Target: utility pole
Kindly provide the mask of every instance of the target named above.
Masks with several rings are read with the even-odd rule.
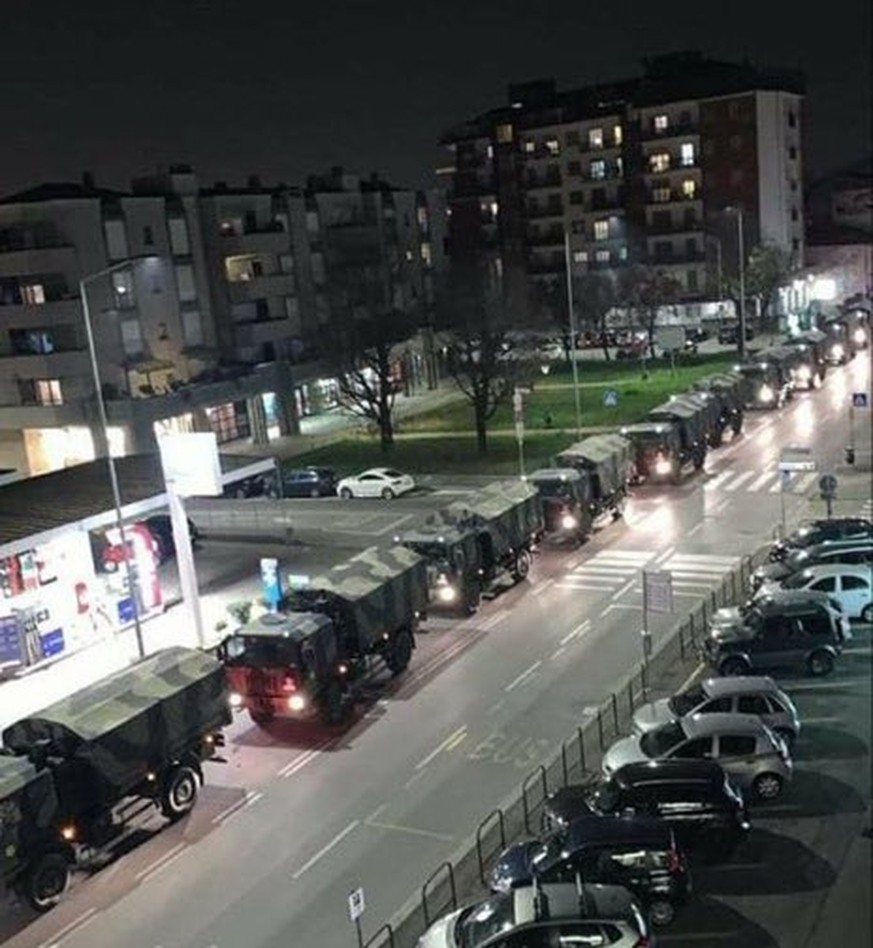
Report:
[[[569,234],[565,226],[564,233],[564,243],[568,309],[568,319],[570,331],[570,337],[571,363],[573,382],[575,409],[576,437],[581,439],[581,406],[577,358],[577,336],[573,292],[572,267]]]
[[[746,353],[746,304],[745,281],[745,257],[743,223],[743,212],[742,207],[737,207],[738,246],[739,268],[739,332],[738,353],[740,358],[744,358]]]

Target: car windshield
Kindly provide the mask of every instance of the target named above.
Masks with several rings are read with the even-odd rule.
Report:
[[[280,636],[267,636],[233,635],[225,642],[226,660],[227,664],[266,668],[273,667],[295,667],[299,665],[298,643]]]
[[[534,482],[536,487],[544,496],[549,497],[569,498],[573,496],[573,486],[572,482],[559,478],[551,478],[549,479],[538,479]]]
[[[653,730],[644,735],[640,740],[640,747],[647,757],[655,759],[665,756],[675,747],[687,738],[682,727],[679,723],[671,723],[662,727]]]
[[[401,472],[393,469],[385,469],[384,474],[387,478],[394,479],[398,479],[404,476]]]
[[[615,786],[609,782],[604,782],[598,786],[596,790],[587,798],[587,804],[594,812],[602,815],[612,813],[617,806],[619,801],[619,793]]]
[[[812,577],[808,571],[804,570],[793,574],[785,579],[782,583],[782,589],[799,589],[804,588],[812,581]]]
[[[689,713],[703,701],[706,696],[702,687],[698,686],[677,694],[670,698],[668,704],[672,712],[678,716],[683,716]]]
[[[448,562],[449,558],[448,548],[446,544],[435,541],[412,541],[407,544],[414,552],[426,559],[433,561],[443,561]]]
[[[514,895],[510,894],[494,897],[471,907],[459,917],[455,941],[462,948],[474,948],[493,936],[501,932],[509,930],[514,926]]]

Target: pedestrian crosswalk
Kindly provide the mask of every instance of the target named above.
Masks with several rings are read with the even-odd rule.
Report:
[[[779,493],[782,489],[782,480],[779,472],[774,469],[763,471],[738,469],[729,467],[710,477],[703,484],[703,491],[708,492],[723,491],[729,493]],[[792,476],[787,487],[788,492],[796,494],[804,494],[817,480],[820,475],[816,471],[798,473]]]
[[[703,595],[720,584],[723,578],[739,565],[740,557],[705,554],[672,553],[666,557],[657,555],[650,550],[605,550],[597,553],[589,559],[568,569],[567,573],[555,583],[556,587],[592,593],[610,593],[630,596],[641,593],[641,573],[643,569],[663,570],[671,572],[674,596],[695,598]]]

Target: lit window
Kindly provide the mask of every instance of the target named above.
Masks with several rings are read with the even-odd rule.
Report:
[[[692,179],[685,179],[682,183],[682,191],[684,198],[693,199],[696,193],[696,182]]]
[[[560,142],[556,139],[549,139],[545,141],[545,148],[551,156],[556,156],[560,155]]]
[[[627,260],[628,256],[628,248],[625,246],[621,246],[618,251],[618,255],[619,259],[623,261]]]
[[[603,148],[603,132],[602,128],[591,128],[588,133],[589,145],[590,149],[598,149]]]
[[[502,124],[498,124],[496,128],[496,139],[499,144],[507,144],[512,142],[514,136],[512,123],[504,123]]]
[[[660,173],[669,170],[670,166],[670,154],[667,152],[655,153],[649,156],[649,168],[651,173]]]
[[[590,178],[596,180],[601,180],[605,178],[606,174],[606,162],[601,160],[590,161]]]
[[[615,161],[615,167],[616,173],[618,177],[623,177],[623,158],[619,156]]]
[[[489,207],[491,214],[495,217],[497,217],[499,209],[499,205],[497,201],[492,201]]]
[[[60,380],[56,379],[37,379],[35,382],[35,395],[37,403],[41,405],[63,405],[63,399]]]
[[[604,240],[609,238],[609,224],[608,220],[599,220],[594,222],[594,238],[597,240]]]
[[[578,250],[573,252],[573,258],[574,262],[579,263],[588,263],[588,252],[584,250]]]
[[[42,284],[33,283],[35,284],[25,284],[21,286],[21,298],[23,303],[30,305],[40,305],[45,303],[45,297],[44,288]]]
[[[193,270],[191,264],[180,264],[175,267],[179,299],[182,301],[192,301],[197,299],[197,293]]]
[[[662,133],[667,131],[669,124],[667,114],[660,114],[653,117],[653,127],[656,132]]]
[[[596,261],[599,263],[608,263],[610,259],[610,252],[607,250],[598,250],[596,253]]]
[[[427,229],[428,223],[428,212],[427,208],[423,206],[419,206],[416,210],[417,223],[421,229]]]
[[[255,255],[226,256],[224,262],[226,278],[228,282],[246,282],[262,274],[262,265]]]
[[[529,154],[533,154],[536,150],[536,143],[532,140],[526,140],[524,143],[524,149],[525,153]]]
[[[693,143],[688,142],[686,143],[682,143],[680,151],[681,155],[681,165],[685,167],[693,166],[695,162],[695,149]]]
[[[663,203],[671,201],[671,191],[669,187],[658,187],[654,189],[653,188],[652,197],[654,203]]]
[[[620,124],[616,124],[613,128],[613,134],[614,144],[617,146],[621,146],[623,142],[623,128]]]
[[[494,149],[492,144],[488,144],[486,150],[487,157],[492,160],[494,156]]]
[[[425,242],[421,244],[420,251],[422,262],[428,267],[432,266],[432,252],[430,243]]]

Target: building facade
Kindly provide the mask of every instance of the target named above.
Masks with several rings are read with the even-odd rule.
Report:
[[[802,78],[797,74],[764,72],[748,66],[710,61],[693,52],[647,59],[642,77],[560,93],[552,80],[509,86],[509,103],[448,130],[440,139],[451,155],[451,163],[437,171],[446,190],[449,210],[449,258],[490,260],[510,284],[564,278],[567,234],[572,272],[611,271],[634,264],[654,265],[674,279],[686,301],[715,297],[719,272],[737,268],[737,223],[731,212],[741,208],[746,249],[765,243],[782,247],[798,267],[804,261],[801,132]]]

